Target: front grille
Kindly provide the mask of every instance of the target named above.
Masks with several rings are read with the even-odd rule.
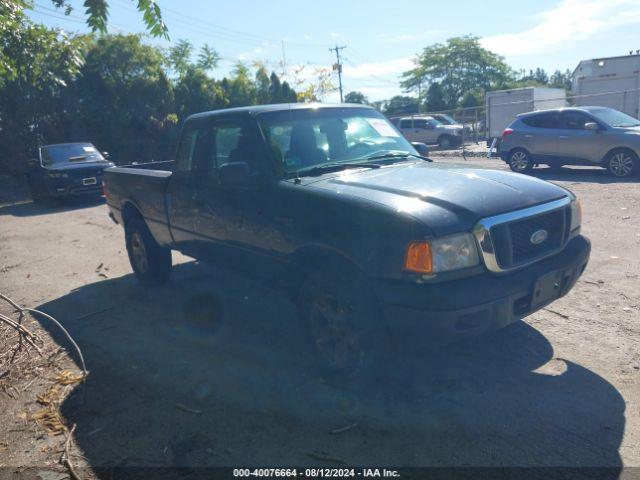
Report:
[[[561,248],[566,237],[566,228],[569,211],[566,207],[537,215],[493,226],[491,233],[498,263],[501,268],[508,269],[526,263],[545,256]],[[545,231],[547,236],[544,240],[539,243],[532,241],[535,233]]]
[[[67,171],[70,178],[77,179],[96,177],[100,176],[102,172],[102,169],[90,168],[82,169],[71,169]]]

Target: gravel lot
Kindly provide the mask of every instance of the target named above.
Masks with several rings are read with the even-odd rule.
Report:
[[[91,375],[66,398],[60,408],[68,425],[77,424],[73,461],[86,476],[84,467],[230,465],[309,465],[486,466],[640,467],[640,181],[614,181],[601,169],[565,168],[556,173],[542,168],[534,174],[573,190],[583,201],[583,233],[593,241],[591,263],[572,293],[516,325],[494,335],[438,352],[402,359],[373,387],[365,391],[331,383],[311,370],[302,345],[289,335],[288,325],[296,320],[294,308],[283,293],[174,254],[175,274],[167,287],[145,289],[137,285],[127,260],[122,229],[110,222],[104,203],[87,201],[42,208],[27,201],[0,205],[0,290],[22,304],[36,307],[61,319],[83,349]],[[35,397],[52,385],[51,372],[44,370],[39,377],[22,379],[13,395],[0,394],[0,466],[64,471],[58,461],[64,438],[48,436],[29,416],[40,408]],[[505,169],[499,160],[444,158],[436,160]],[[67,348],[67,342],[49,325],[43,325],[56,341]],[[639,469],[625,471],[626,479],[638,474]]]

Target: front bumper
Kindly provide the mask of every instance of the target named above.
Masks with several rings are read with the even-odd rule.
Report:
[[[86,195],[91,195],[102,194],[102,176],[93,176],[96,177],[96,184],[86,185],[82,184],[82,179],[49,179],[46,186],[48,194],[53,197],[60,197]]]
[[[431,343],[440,344],[504,327],[533,313],[566,294],[574,285],[586,267],[590,253],[590,241],[582,236],[578,236],[569,243],[562,252],[512,273],[501,275],[487,273],[471,277],[439,283],[425,284],[409,284],[399,281],[379,280],[375,282],[376,294],[381,303],[389,328],[403,343],[407,339],[419,339],[420,344]],[[538,291],[539,280],[555,271],[560,279],[551,297],[547,298],[546,293],[536,301],[534,291]]]

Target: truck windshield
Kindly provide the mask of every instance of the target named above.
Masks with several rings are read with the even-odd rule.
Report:
[[[71,162],[94,161],[104,161],[103,157],[93,144],[87,143],[75,143],[73,144],[66,144],[45,146],[41,148],[42,158],[43,165],[50,165]]]
[[[605,108],[591,111],[594,116],[608,125],[614,127],[629,127],[640,126],[640,121],[637,119],[614,109]]]
[[[258,122],[269,145],[286,173],[294,173],[329,163],[336,165],[340,163],[370,162],[367,158],[388,152],[392,154],[405,153],[412,156],[417,153],[411,145],[384,116],[375,110],[363,108],[337,108],[313,108],[261,113],[257,116]]]

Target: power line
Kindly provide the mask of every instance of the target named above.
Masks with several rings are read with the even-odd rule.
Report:
[[[337,44],[334,48],[330,48],[329,51],[335,51],[337,61],[334,67],[334,70],[337,70],[338,74],[339,84],[340,100],[342,104],[343,101],[343,97],[342,74],[342,66],[340,56],[340,52],[347,47],[345,46],[340,46],[340,48]]]

